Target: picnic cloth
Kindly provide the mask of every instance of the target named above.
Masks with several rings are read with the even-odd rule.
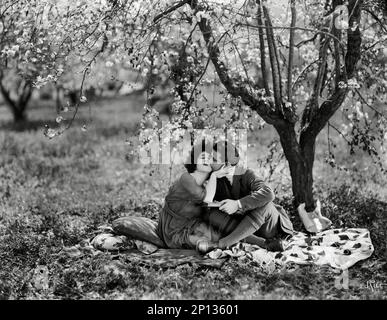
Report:
[[[107,252],[111,253],[113,259],[119,256],[125,257],[126,260],[134,261],[140,265],[164,268],[172,268],[184,264],[195,264],[201,266],[220,268],[228,258],[212,258],[204,256],[194,250],[180,249],[162,249],[148,242],[130,238],[126,236],[115,234],[103,227],[103,232],[98,234],[90,239],[84,240],[80,243],[71,247],[64,247],[61,254],[74,258],[80,258],[85,255],[91,255],[93,256]]]
[[[348,229],[332,229],[321,232],[313,236],[300,232],[290,238],[286,250],[282,252],[270,252],[255,245],[251,245],[246,243],[240,243],[228,250],[215,249],[206,256],[216,259],[227,257],[227,256],[239,258],[244,257],[251,259],[262,265],[284,265],[291,262],[303,265],[308,264],[321,265],[328,265],[335,269],[344,270],[349,268],[359,261],[369,258],[374,251],[374,249],[368,229],[346,228]]]
[[[225,261],[230,258],[253,260],[263,268],[269,271],[289,263],[304,265],[328,265],[335,269],[344,270],[349,268],[359,261],[369,258],[374,250],[369,231],[361,228],[335,229],[326,230],[315,235],[310,235],[300,232],[295,233],[289,240],[286,250],[282,252],[270,252],[257,246],[241,242],[226,250],[216,249],[203,256],[194,250],[178,249],[162,249],[145,241],[130,238],[126,236],[116,234],[110,230],[105,228],[103,232],[77,246],[62,249],[70,256],[80,256],[86,252],[96,254],[103,251],[125,256],[129,259],[142,264],[161,267],[174,267],[187,263],[194,263],[200,265],[221,268]]]

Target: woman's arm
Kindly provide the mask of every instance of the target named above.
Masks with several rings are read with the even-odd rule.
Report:
[[[206,195],[203,201],[207,203],[212,202],[216,192],[217,180],[217,176],[215,172],[212,172],[209,179],[207,184],[205,188],[206,190]]]

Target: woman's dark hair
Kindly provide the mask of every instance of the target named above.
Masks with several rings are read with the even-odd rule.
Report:
[[[197,162],[198,158],[202,152],[209,151],[211,150],[211,147],[208,147],[205,140],[204,139],[200,142],[193,146],[191,150],[188,158],[184,165],[184,166],[188,172],[189,173],[193,173],[197,168]]]

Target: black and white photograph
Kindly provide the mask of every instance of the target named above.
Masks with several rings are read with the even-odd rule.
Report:
[[[379,0],[0,0],[0,300],[123,300],[139,301],[141,319],[221,317],[246,317],[246,300],[387,300],[387,1]]]

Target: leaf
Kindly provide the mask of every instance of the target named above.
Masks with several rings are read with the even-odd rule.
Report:
[[[221,249],[216,249],[208,253],[208,257],[212,259],[217,259],[223,257],[224,257],[223,252]]]
[[[344,255],[350,255],[353,253],[348,249],[346,249],[343,251]]]
[[[82,252],[75,246],[71,247],[65,247],[61,250],[69,257],[74,258],[81,256],[82,256]]]
[[[307,261],[314,261],[315,260],[312,255],[307,254],[309,255],[308,256],[306,260]]]
[[[340,246],[340,243],[336,242],[331,245],[331,246],[336,248],[340,248],[341,244]]]
[[[279,259],[282,258],[283,254],[282,253],[278,253],[275,255],[275,259]]]
[[[49,280],[48,275],[49,277],[49,271],[47,267],[47,266],[42,265],[38,265],[35,269],[33,273],[32,283],[37,290],[47,290],[49,287]]]
[[[143,241],[138,240],[134,240],[136,246],[138,250],[142,252],[142,253],[149,254],[156,252],[159,248],[156,246],[150,243]]]
[[[348,235],[342,234],[343,235],[339,235],[340,240],[349,240],[349,239]]]

